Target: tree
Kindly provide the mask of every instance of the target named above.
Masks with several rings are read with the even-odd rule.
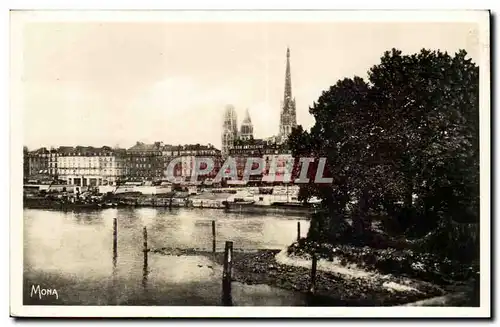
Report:
[[[478,138],[479,134],[478,69],[466,56],[466,52],[461,50],[454,57],[438,51],[421,50],[420,54],[402,55],[400,51],[393,49],[382,57],[380,64],[372,67],[369,73],[373,98],[373,103],[377,116],[376,120],[379,125],[376,136],[378,146],[377,151],[399,176],[402,188],[399,195],[403,201],[404,218],[415,223],[425,222],[422,233],[437,226],[436,218],[439,211],[460,219],[458,212],[469,212],[467,220],[474,220],[478,215],[473,213],[478,205]],[[414,196],[418,199],[419,207],[415,207]]]
[[[310,109],[316,123],[309,132],[299,127],[293,131],[289,139],[289,145],[295,157],[309,155],[316,158],[327,157],[327,169],[333,180],[332,185],[319,185],[312,183],[301,186],[301,197],[306,198],[313,195],[320,196],[328,212],[328,216],[319,218],[321,225],[312,221],[311,226],[321,226],[320,233],[338,236],[335,227],[341,224],[347,210],[354,223],[354,235],[365,242],[370,228],[370,217],[375,214],[387,216],[397,232],[415,235],[424,235],[450,219],[461,221],[477,221],[479,214],[479,90],[478,67],[466,55],[465,51],[460,51],[454,56],[438,51],[421,50],[418,54],[404,55],[397,49],[383,53],[380,63],[370,68],[368,83],[358,77],[340,80],[323,93]]]

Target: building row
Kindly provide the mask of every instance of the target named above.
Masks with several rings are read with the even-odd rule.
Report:
[[[129,149],[112,148],[107,146],[99,147],[89,147],[79,146],[73,147],[63,146],[53,149],[41,148],[31,152],[24,148],[24,176],[26,180],[47,181],[59,180],[68,184],[86,186],[115,185],[120,182],[143,182],[147,181],[156,182],[166,179],[167,168],[172,160],[176,159],[178,163],[174,166],[173,175],[187,179],[192,175],[196,157],[210,157],[214,162],[214,172],[205,176],[207,178],[213,178],[221,163],[221,152],[212,145],[181,145],[175,146],[156,142],[152,144],[138,142]]]
[[[196,158],[210,158],[215,165],[209,174],[199,176],[197,183],[206,179],[214,179],[227,158],[223,158],[220,150],[211,145],[185,145],[174,146],[158,142],[151,144],[138,142],[129,149],[112,148],[107,146],[99,147],[78,146],[74,147],[63,146],[52,149],[42,148],[32,151],[24,150],[24,176],[26,182],[44,182],[51,183],[57,180],[66,184],[84,186],[117,185],[126,182],[140,183],[149,182],[155,183],[169,180],[168,174],[172,174],[176,179],[187,182],[192,182],[193,169],[200,163]],[[236,180],[228,181],[229,185],[242,183],[247,158],[262,159],[264,166],[261,173],[257,175],[252,175],[249,182],[259,183],[264,175],[272,175],[271,165],[275,163],[278,169],[277,180],[278,184],[280,172],[287,160],[291,159],[291,153],[281,144],[259,139],[237,140],[231,148],[228,155],[235,159],[236,167]],[[173,171],[166,170],[172,162]]]

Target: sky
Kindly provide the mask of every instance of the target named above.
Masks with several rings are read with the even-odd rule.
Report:
[[[383,52],[394,47],[406,53],[414,53],[424,48],[454,53],[463,48],[477,64],[479,55],[476,25],[464,23],[359,23],[255,22],[239,23],[209,22],[199,23],[161,22],[157,23],[141,22],[43,22],[26,24],[22,34],[22,101],[24,144],[29,148],[67,146],[111,146],[130,147],[138,141],[150,143],[160,141],[169,144],[213,144],[220,149],[222,117],[225,106],[230,103],[235,107],[240,125],[246,109],[250,112],[256,139],[278,134],[280,107],[283,97],[287,45],[291,53],[292,93],[296,100],[297,123],[309,129],[315,122],[308,110],[321,94],[340,78],[358,76],[366,78],[369,68],[378,63]]]

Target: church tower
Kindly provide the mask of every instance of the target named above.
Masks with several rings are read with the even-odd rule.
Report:
[[[253,126],[248,109],[247,108],[246,113],[246,114],[241,126],[240,133],[240,139],[245,140],[253,139]]]
[[[232,148],[234,141],[238,138],[237,118],[236,111],[232,105],[227,105],[225,109],[223,118],[222,139],[222,154],[225,158],[229,153],[229,149]]]
[[[279,137],[281,142],[285,142],[290,134],[293,128],[297,126],[296,119],[296,111],[295,100],[292,96],[291,78],[290,65],[290,49],[287,47],[286,60],[285,85],[284,90],[284,99],[281,107],[280,124]]]

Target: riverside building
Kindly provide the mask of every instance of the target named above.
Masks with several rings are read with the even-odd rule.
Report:
[[[115,185],[125,173],[124,161],[120,151],[115,152],[112,148],[105,146],[99,148],[78,146],[76,147],[62,147],[58,148],[57,165],[58,178],[66,181],[70,185],[86,186]]]

